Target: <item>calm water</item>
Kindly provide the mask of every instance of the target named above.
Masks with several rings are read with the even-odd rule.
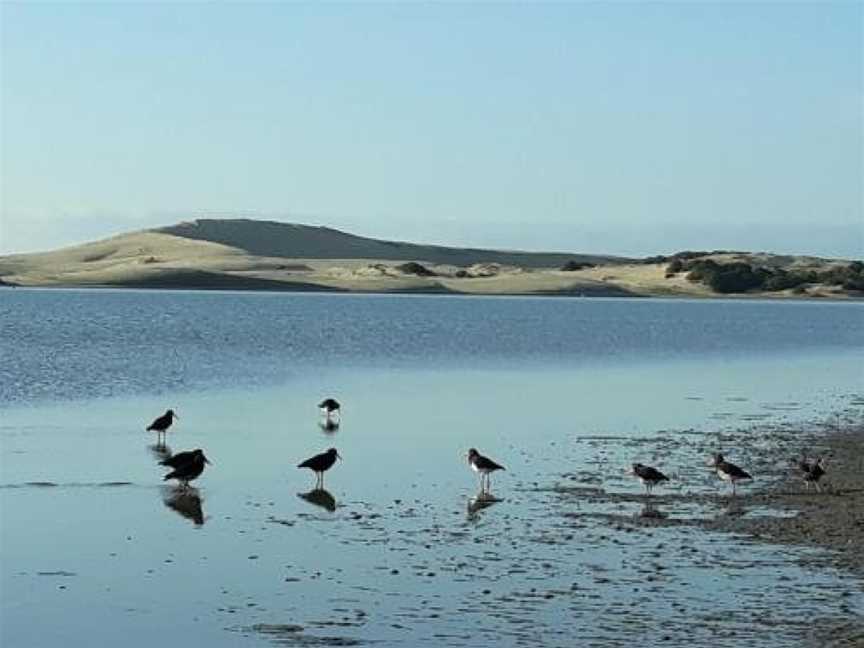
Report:
[[[766,646],[796,645],[802,617],[844,617],[864,610],[860,582],[796,566],[802,552],[684,528],[640,525],[641,503],[565,499],[553,486],[577,484],[609,493],[638,493],[622,469],[632,461],[652,462],[676,476],[667,492],[700,495],[719,491],[703,460],[719,446],[768,479],[784,478],[780,467],[762,464],[766,448],[790,440],[753,431],[828,417],[839,410],[856,417],[855,399],[864,389],[864,307],[839,303],[354,296],[114,291],[32,291],[0,290],[0,600],[0,644],[47,647],[60,643],[150,645],[171,633],[211,646],[264,645],[572,645],[579,641],[621,646],[641,633],[663,631],[641,645],[688,639],[721,646],[750,635]],[[169,406],[182,416],[167,438],[173,451],[203,447],[213,463],[186,498],[164,485],[153,438],[142,429]],[[474,445],[509,467],[492,481],[498,502],[483,508],[462,454]],[[315,479],[295,463],[332,445],[346,458],[326,476],[331,503],[320,494],[304,499]],[[344,423],[334,435],[321,431],[315,404],[330,394],[344,402]],[[682,505],[662,513],[682,518],[723,513],[723,501],[712,507]]]

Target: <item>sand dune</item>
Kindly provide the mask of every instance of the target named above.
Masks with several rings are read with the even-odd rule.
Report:
[[[0,284],[43,287],[104,286],[147,288],[375,292],[455,293],[485,295],[658,296],[706,297],[719,296],[702,283],[687,281],[685,272],[668,277],[665,263],[644,263],[612,256],[487,250],[427,246],[362,238],[327,228],[243,220],[205,220],[152,230],[132,233],[51,252],[0,257]],[[814,258],[741,253],[710,256],[721,262],[745,260],[768,267],[818,269],[842,262]],[[841,288],[817,285],[808,287],[808,296],[848,297]],[[596,265],[575,271],[564,271],[559,268],[568,261]],[[789,291],[758,295],[801,297]]]
[[[162,228],[157,231],[179,237],[223,244],[240,249],[251,255],[290,258],[323,259],[372,259],[396,261],[422,261],[430,263],[463,266],[479,263],[499,263],[531,268],[559,267],[572,259],[582,262],[602,263],[624,259],[605,255],[509,251],[424,245],[397,241],[388,241],[362,237],[325,227],[243,219],[200,219]]]

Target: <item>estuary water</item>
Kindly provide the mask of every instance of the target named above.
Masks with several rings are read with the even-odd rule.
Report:
[[[652,525],[654,517],[684,521],[728,513],[729,501],[704,461],[718,449],[757,474],[756,485],[787,478],[785,467],[768,458],[779,445],[798,451],[793,431],[815,421],[860,417],[864,379],[864,307],[858,303],[422,296],[367,296],[208,292],[15,290],[0,290],[0,644],[5,646],[102,645],[148,646],[167,641],[213,646],[482,645],[649,645],[735,645],[744,637],[766,646],[798,646],[810,619],[848,618],[864,611],[861,583],[842,574],[807,568],[800,559],[816,549],[779,547],[688,525]],[[167,453],[201,447],[213,463],[187,492],[165,483],[157,461]],[[635,461],[656,465],[673,478],[666,490],[681,495],[680,503],[657,512],[625,471]],[[491,497],[481,497],[463,455],[473,446],[508,468],[493,476]],[[295,464],[334,445],[345,459],[326,474],[326,492],[314,491],[314,476]],[[162,449],[144,427],[170,407],[180,414]],[[316,404],[331,395],[344,404],[339,429],[323,430]],[[746,507],[735,515],[780,514]]]

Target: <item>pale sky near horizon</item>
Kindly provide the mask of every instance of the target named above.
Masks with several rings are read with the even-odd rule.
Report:
[[[198,217],[249,217],[328,225],[366,236],[453,245],[643,255],[690,249],[745,249],[861,258],[864,253],[864,9],[861,3],[608,3],[443,4],[2,3],[0,16],[0,253],[42,250]]]

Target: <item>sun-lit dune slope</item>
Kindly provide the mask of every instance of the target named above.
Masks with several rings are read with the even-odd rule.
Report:
[[[148,231],[121,235],[104,240],[49,252],[0,257],[0,277],[8,282],[25,285],[102,285],[118,283],[147,276],[168,268],[188,268],[224,270],[232,266],[245,267],[249,260],[243,252],[223,245],[175,237]]]

